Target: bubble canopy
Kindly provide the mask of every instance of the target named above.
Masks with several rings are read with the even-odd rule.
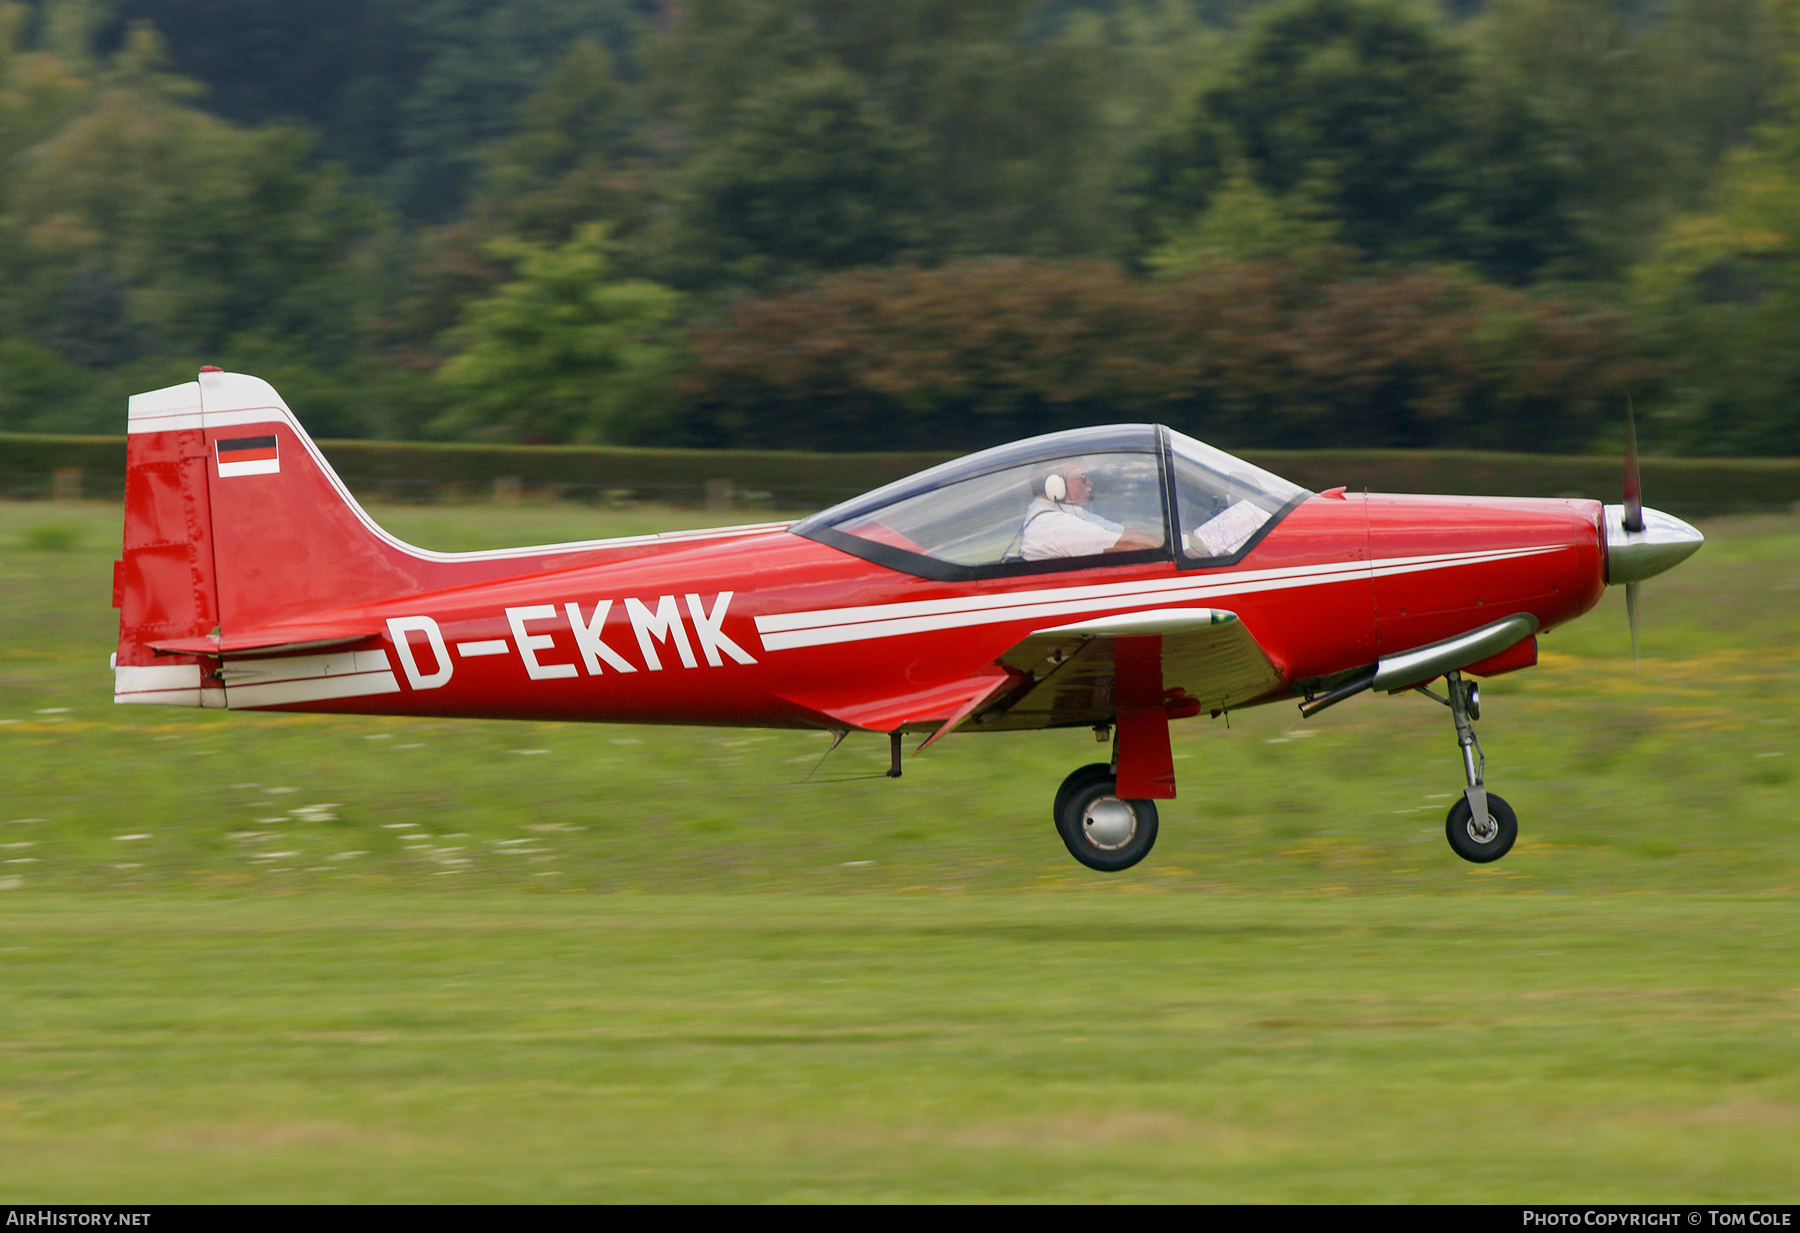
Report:
[[[953,460],[842,503],[795,524],[792,532],[895,569],[932,579],[954,580],[1169,561],[1183,568],[1214,567],[1236,563],[1292,508],[1311,493],[1271,473],[1161,425],[1125,424],[1072,430],[1026,439]]]

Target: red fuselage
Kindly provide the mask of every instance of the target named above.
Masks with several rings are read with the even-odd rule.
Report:
[[[466,554],[429,553],[392,539],[365,515],[274,391],[255,377],[207,372],[198,381],[132,399],[124,549],[114,580],[122,624],[114,693],[121,702],[372,713],[726,725],[935,730],[1020,668],[999,660],[1029,635],[1132,613],[1233,614],[1266,662],[1242,689],[1213,694],[1213,710],[1311,692],[1321,680],[1527,612],[1546,630],[1591,609],[1608,579],[1602,506],[1591,501],[1310,494],[1153,425],[1075,431],[989,451],[858,499],[885,504],[879,526],[854,509],[822,532],[781,524]],[[1186,533],[1160,538],[1165,547],[1011,564],[1002,541],[1020,525],[1031,461],[1043,450],[1107,465],[1120,492],[1139,475],[1145,543],[1159,543],[1158,520],[1190,531],[1214,512],[1197,508],[1209,482],[1223,487],[1242,528],[1213,558],[1195,552]],[[1003,499],[972,528],[1000,530],[989,568],[951,568],[972,541],[953,515],[992,482]],[[941,537],[943,557],[893,547],[926,532]],[[1110,722],[1111,695],[1079,712],[1095,723]],[[1242,494],[1275,493],[1256,511]],[[1502,667],[1532,663],[1528,647]],[[1043,722],[1078,722],[1062,709]]]
[[[781,530],[706,540],[609,565],[582,551],[568,569],[538,557],[525,575],[339,610],[320,618],[320,625],[428,617],[438,625],[451,669],[440,684],[363,697],[279,704],[283,709],[600,721],[762,726],[838,726],[860,706],[928,691],[991,671],[996,657],[1053,616],[1068,619],[1194,602],[1235,612],[1291,685],[1373,663],[1379,656],[1450,637],[1515,613],[1530,613],[1546,630],[1590,610],[1606,585],[1600,504],[1592,501],[1346,495],[1303,500],[1238,564],[1217,570],[1183,569],[1166,562],[954,583],[931,581],[887,568]],[[406,639],[414,677],[429,681],[443,670],[433,641],[416,632]],[[583,631],[613,654],[584,653],[573,622],[590,623],[607,600],[606,620]]]

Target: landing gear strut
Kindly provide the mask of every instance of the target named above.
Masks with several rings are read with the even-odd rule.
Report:
[[[1066,778],[1056,795],[1052,812],[1057,830],[1074,859],[1092,869],[1114,873],[1131,867],[1143,859],[1154,845],[1158,828],[1158,812],[1151,800],[1124,800],[1115,795],[1116,776],[1111,764],[1097,763],[1079,768]]]
[[[1450,708],[1468,780],[1463,799],[1454,804],[1446,818],[1446,836],[1451,847],[1461,858],[1478,864],[1500,860],[1512,847],[1518,831],[1515,812],[1503,798],[1488,792],[1485,786],[1485,759],[1472,725],[1480,716],[1479,685],[1463,679],[1459,671],[1447,672],[1448,698],[1440,698],[1422,685],[1416,690]]]

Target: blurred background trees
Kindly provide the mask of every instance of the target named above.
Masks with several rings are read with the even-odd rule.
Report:
[[[1800,355],[1787,340],[1800,322],[1800,86],[1793,71],[1798,0],[657,0],[328,0],[297,7],[252,0],[0,0],[0,429],[117,432],[124,397],[217,362],[268,376],[319,434],[849,448],[973,446],[1081,422],[1155,418],[1228,445],[1454,445],[1539,450],[1609,448],[1628,392],[1652,446],[1701,453],[1800,453]]]

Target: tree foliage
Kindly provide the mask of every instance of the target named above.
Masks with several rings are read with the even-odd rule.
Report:
[[[619,78],[614,57],[599,43],[586,39],[576,43],[519,110],[519,132],[491,147],[475,212],[505,232],[538,242],[564,241],[587,222],[602,218],[612,223],[615,239],[639,233],[648,225],[655,189],[643,117],[633,88]]]
[[[119,0],[116,20],[102,37],[120,40],[134,23],[152,24],[165,35],[178,71],[209,84],[216,113],[239,124],[299,123],[320,133],[322,149],[363,176],[408,218],[443,222],[459,212],[476,185],[485,146],[516,131],[518,108],[574,43],[586,38],[619,49],[628,48],[653,5],[647,0],[425,0],[398,5],[377,0],[315,0],[303,5],[270,4],[263,0]]]
[[[438,374],[454,392],[453,408],[435,427],[445,435],[486,437],[525,442],[600,442],[615,438],[623,421],[645,408],[669,377],[672,347],[661,331],[676,311],[676,292],[644,281],[614,281],[608,277],[607,236],[603,223],[586,226],[566,244],[551,249],[516,240],[507,254],[518,265],[519,277],[472,305],[459,331],[461,347]]]
[[[1328,222],[1335,238],[1377,261],[1467,261],[1491,277],[1522,284],[1576,253],[1576,231],[1567,203],[1564,171],[1549,141],[1549,131],[1517,90],[1477,80],[1462,47],[1414,12],[1391,0],[1304,0],[1272,11],[1257,24],[1227,75],[1200,97],[1188,125],[1164,137],[1147,156],[1139,216],[1141,237],[1153,244],[1193,230],[1227,182],[1240,191],[1221,208],[1241,210],[1250,183],[1269,196],[1278,213]]]
[[[1800,328],[1800,88],[1791,81],[1774,99],[1776,117],[1762,128],[1755,143],[1731,156],[1707,206],[1674,220],[1651,257],[1634,271],[1633,288],[1640,317],[1673,369],[1670,396],[1649,423],[1655,440],[1694,452],[1720,454],[1800,454],[1800,358],[1792,342]],[[1800,6],[1788,3],[1781,10],[1791,34],[1800,34]]]
[[[1572,302],[1539,302],[1507,289],[1440,272],[1367,273],[1338,262],[1216,261],[1180,277],[1145,282],[1109,264],[1004,260],[954,262],[938,270],[856,270],[804,288],[738,302],[726,316],[688,332],[691,361],[667,417],[646,427],[649,439],[672,444],[766,446],[782,443],[821,449],[974,447],[1055,428],[1120,418],[1152,418],[1225,444],[1415,446],[1457,443],[1509,449],[1576,449],[1651,370],[1619,314]]]
[[[325,0],[299,8],[245,0],[0,0],[0,427],[113,429],[123,396],[222,362],[271,376],[321,432],[854,446],[980,444],[1058,424],[1163,417],[1225,441],[1487,445],[1565,449],[1605,443],[1629,386],[1652,444],[1702,450],[1800,450],[1800,369],[1788,359],[1800,305],[1790,238],[1800,217],[1795,0],[689,0]]]
[[[935,253],[997,252],[1053,256],[1112,255],[1127,234],[1118,191],[1121,175],[1147,130],[1182,92],[1209,38],[1171,5],[1042,5],[1026,0],[897,0],[880,6],[839,0],[703,0],[683,7],[681,21],[660,37],[651,59],[661,91],[684,129],[695,162],[706,162],[715,143],[740,144],[742,116],[787,81],[818,73],[847,75],[899,144],[910,150],[917,182],[904,207],[921,206],[930,223],[925,240]]]
[[[39,103],[38,139],[12,155],[0,187],[0,278],[4,283],[4,316],[17,339],[67,361],[68,401],[80,402],[84,373],[181,355],[198,364],[254,353],[268,367],[289,363],[313,370],[342,368],[360,346],[361,248],[381,230],[383,215],[371,201],[349,190],[341,171],[313,162],[311,137],[296,129],[241,130],[196,108],[194,84],[168,71],[159,36],[139,27],[108,62],[79,77],[47,56],[8,58],[0,93],[58,98],[53,124]]]
[[[887,263],[917,247],[921,238],[922,170],[915,146],[855,75],[834,67],[819,67],[784,76],[745,96],[722,135],[691,163],[683,185],[681,236],[670,263],[699,283],[721,278],[756,286],[775,278]]]
[[[1469,75],[1456,49],[1406,9],[1364,0],[1308,0],[1269,19],[1256,31],[1232,80],[1206,96],[1207,109],[1229,128],[1257,180],[1276,194],[1312,193],[1330,207],[1348,241],[1373,256],[1435,256],[1450,245],[1456,230],[1461,146],[1468,123]]]

